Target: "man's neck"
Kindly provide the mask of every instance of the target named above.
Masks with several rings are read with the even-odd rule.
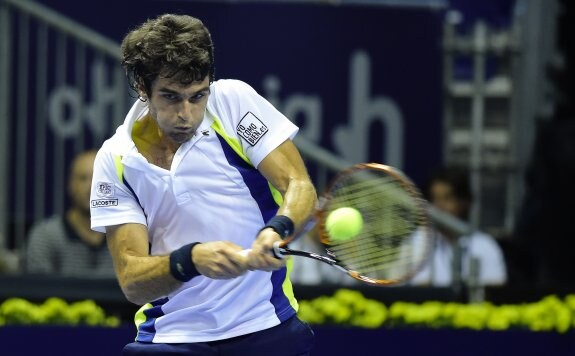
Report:
[[[149,145],[153,146],[157,149],[165,152],[169,151],[170,152],[175,153],[181,144],[176,142],[165,136],[151,115],[149,113],[144,117],[135,123],[132,132],[132,138]]]
[[[173,158],[180,145],[162,135],[159,128],[152,118],[149,115],[136,123],[132,131],[132,138],[138,150],[148,161],[150,163],[170,171],[170,169]]]

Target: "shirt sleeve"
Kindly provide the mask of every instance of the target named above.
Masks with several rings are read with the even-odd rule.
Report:
[[[294,138],[299,128],[295,125],[268,101],[260,95],[250,86],[242,81],[234,80],[222,80],[217,82],[214,88],[214,101],[211,109],[215,111],[226,126],[228,131],[233,132],[237,137],[244,153],[256,167],[271,152],[286,140]]]
[[[111,153],[100,150],[97,155],[95,160],[91,191],[90,205],[91,219],[91,228],[96,231],[101,232],[105,232],[107,226],[111,226],[129,223],[139,223],[147,226],[146,217],[144,212],[137,199],[128,187],[123,178],[123,167],[120,156],[115,156]]]

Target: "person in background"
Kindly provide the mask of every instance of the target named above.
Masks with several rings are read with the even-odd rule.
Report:
[[[15,274],[20,272],[20,255],[12,250],[7,249],[3,247],[3,238],[0,234],[0,274]]]
[[[95,150],[82,152],[74,157],[71,163],[67,185],[67,190],[69,198],[69,208],[61,215],[56,215],[35,224],[29,233],[25,259],[26,271],[32,274],[46,274],[66,276],[78,276],[115,277],[112,259],[106,246],[105,234],[93,231],[90,227],[90,192],[92,180],[93,166],[96,154]]]
[[[470,270],[477,268],[477,283],[484,286],[496,286],[505,284],[507,277],[506,266],[503,253],[496,240],[490,235],[480,231],[475,231],[467,236],[460,236],[440,227],[434,227],[431,232],[433,239],[433,249],[427,264],[422,269],[410,282],[414,285],[423,285],[443,287],[452,285],[454,272],[459,274],[464,281],[471,277]],[[454,167],[441,168],[434,172],[429,180],[425,190],[428,201],[439,209],[465,221],[469,216],[472,198],[469,176],[465,170]],[[471,267],[474,262],[476,267]]]

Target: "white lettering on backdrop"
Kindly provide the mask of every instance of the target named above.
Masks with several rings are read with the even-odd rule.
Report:
[[[404,125],[402,112],[397,104],[392,98],[380,95],[372,96],[371,90],[372,74],[370,57],[365,51],[356,51],[351,54],[349,74],[349,111],[347,123],[333,128],[332,139],[337,152],[347,160],[351,162],[364,162],[368,160],[370,147],[381,147],[381,155],[385,163],[401,169],[403,165]],[[288,117],[292,119],[297,117],[303,120],[301,124],[301,135],[313,142],[319,142],[322,131],[322,125],[328,125],[327,120],[322,117],[323,109],[323,103],[321,97],[317,95],[307,95],[299,93],[292,93],[281,100],[279,94],[281,87],[281,82],[278,77],[271,75],[264,78],[263,85],[265,96],[271,103]],[[369,142],[370,133],[376,122],[381,123],[384,129],[384,142],[376,143]]]

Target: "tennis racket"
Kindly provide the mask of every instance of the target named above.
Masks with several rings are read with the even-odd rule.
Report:
[[[389,166],[375,163],[361,163],[353,166],[339,173],[329,184],[326,190],[321,196],[312,217],[297,232],[274,245],[273,253],[278,258],[288,255],[302,256],[326,263],[362,282],[374,285],[394,285],[407,281],[421,268],[428,257],[432,247],[426,204],[416,186],[400,171]],[[342,207],[353,208],[360,212],[363,220],[363,227],[356,236],[342,241],[331,238],[326,227],[326,221],[331,212]],[[325,254],[290,249],[288,244],[311,231],[313,227],[317,229],[320,240],[326,249]]]

